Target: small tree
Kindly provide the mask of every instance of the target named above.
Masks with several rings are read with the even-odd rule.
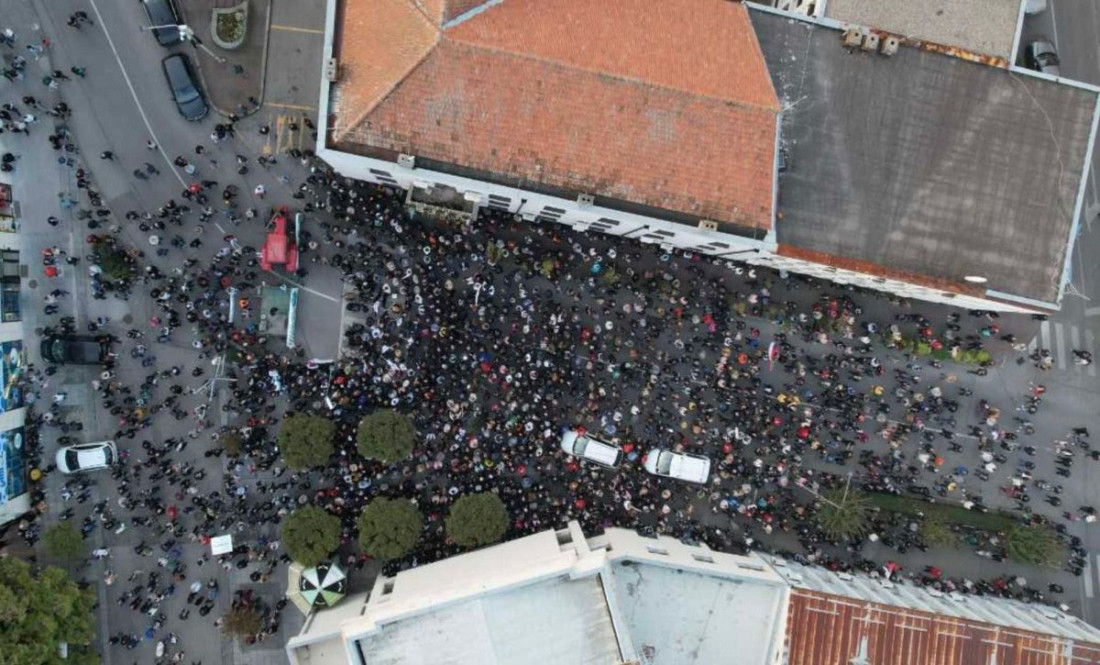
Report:
[[[1062,565],[1066,558],[1065,548],[1054,533],[1047,527],[1033,525],[1016,527],[1007,534],[1006,543],[1006,548],[1009,558],[1018,562],[1053,567]]]
[[[282,540],[290,557],[295,561],[306,567],[313,567],[326,560],[331,553],[339,546],[341,531],[341,523],[338,517],[332,515],[320,508],[313,506],[304,506],[287,516],[282,527]]]
[[[85,549],[82,535],[68,522],[60,522],[48,528],[43,535],[44,546],[48,554],[58,559],[73,560],[82,558],[85,554]]]
[[[410,418],[390,409],[382,409],[365,416],[359,423],[357,434],[357,447],[362,456],[387,462],[394,462],[407,458],[412,452],[416,436],[415,428]]]
[[[243,443],[240,433],[236,430],[229,430],[220,435],[219,440],[226,454],[233,456],[241,455]]]
[[[325,417],[298,414],[284,420],[277,436],[277,445],[288,467],[294,469],[304,469],[326,464],[333,453],[333,439],[335,435],[335,425]]]
[[[125,251],[107,243],[97,243],[93,252],[96,263],[100,266],[103,276],[112,281],[127,281],[133,278],[135,262]]]
[[[231,635],[243,638],[259,633],[262,627],[262,615],[256,608],[245,605],[231,608],[224,618],[222,626],[223,631]]]
[[[369,503],[358,518],[359,542],[364,552],[374,558],[385,560],[399,558],[408,553],[420,538],[423,523],[421,514],[415,505],[409,500],[401,499],[376,498]]]
[[[504,536],[509,523],[509,517],[503,502],[495,493],[480,493],[461,497],[454,503],[446,520],[447,533],[454,542],[465,547],[476,547],[497,542]]]
[[[829,537],[839,540],[850,540],[867,534],[872,506],[866,496],[856,490],[830,490],[824,494],[822,505],[818,511],[816,517],[818,524]]]
[[[96,601],[94,589],[82,590],[58,567],[48,567],[35,574],[28,563],[14,557],[0,557],[0,663],[71,663],[89,665],[99,662],[96,654],[88,647],[96,637],[94,608]],[[68,644],[69,653],[68,660],[62,661],[58,655],[61,643]]]

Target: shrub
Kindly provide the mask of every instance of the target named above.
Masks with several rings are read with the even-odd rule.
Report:
[[[293,415],[284,420],[277,436],[277,445],[288,467],[295,469],[309,468],[326,464],[333,453],[333,439],[335,435],[335,425],[325,417],[304,415]]]
[[[390,409],[376,411],[364,417],[360,422],[357,433],[357,448],[362,456],[388,462],[394,462],[407,458],[411,453],[415,444],[416,434],[415,428],[410,418]]]
[[[454,542],[464,547],[476,547],[497,542],[502,538],[509,524],[509,516],[503,503],[497,495],[490,493],[480,493],[460,497],[452,506],[446,522],[447,533]]]
[[[82,535],[68,522],[60,522],[48,528],[43,535],[44,546],[48,554],[59,559],[72,560],[81,558],[86,554]]]
[[[282,526],[282,540],[289,556],[295,561],[306,567],[313,567],[326,560],[339,545],[341,530],[340,519],[315,506],[304,506],[287,516]]]

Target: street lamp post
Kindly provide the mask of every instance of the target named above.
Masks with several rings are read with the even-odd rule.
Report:
[[[739,254],[750,253],[759,253],[761,250],[757,248],[750,248],[752,249],[738,250],[721,254],[713,255],[715,259],[716,258],[721,258]]]
[[[194,47],[202,50],[220,64],[225,64],[227,60],[223,57],[218,55],[205,46],[201,40],[197,37],[192,29],[187,24],[164,24],[166,25],[148,26],[143,26],[142,30],[153,30],[173,28],[178,29],[181,41],[188,42]]]

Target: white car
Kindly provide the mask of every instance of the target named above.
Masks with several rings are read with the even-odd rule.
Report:
[[[620,447],[597,440],[571,429],[564,432],[561,444],[562,450],[569,454],[605,467],[614,468],[622,462],[623,452]]]
[[[71,474],[79,472],[108,468],[114,464],[118,458],[117,448],[113,441],[103,441],[90,443],[61,447],[56,454],[56,466],[63,474]]]
[[[711,466],[711,460],[703,456],[686,453],[677,453],[664,449],[653,449],[646,454],[643,464],[647,472],[656,475],[699,484],[705,484],[709,478]]]

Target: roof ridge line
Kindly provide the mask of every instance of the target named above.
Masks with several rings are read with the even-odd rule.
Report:
[[[372,104],[365,105],[362,111],[354,115],[344,131],[334,131],[334,140],[339,141],[358,126],[416,70],[420,67],[439,46],[443,39],[443,31],[421,10],[418,0],[408,0],[410,4],[422,20],[434,31],[436,38],[433,44],[423,52],[417,60],[410,65],[408,69],[393,81],[382,93],[377,96]]]
[[[442,30],[446,30],[459,25],[464,22],[490,8],[497,5],[502,4],[503,0],[486,0],[479,5],[460,14],[449,21],[442,24]]]
[[[736,106],[742,108],[778,113],[781,109],[781,105],[777,102],[774,108],[764,105],[719,97],[710,94],[694,92],[687,90],[619,74],[612,74],[605,71],[591,69],[566,63],[553,59],[540,57],[527,53],[521,53],[510,50],[476,44],[453,38],[444,32],[441,41],[448,41],[471,48],[488,52],[506,54],[546,64],[550,64],[577,71],[604,76],[629,82],[645,84],[655,88],[676,92]]]

